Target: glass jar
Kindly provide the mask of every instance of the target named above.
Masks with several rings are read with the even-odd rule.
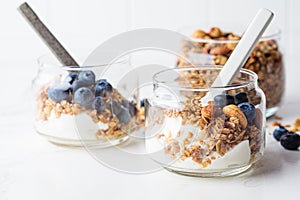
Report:
[[[34,99],[35,128],[38,133],[46,138],[51,142],[60,145],[76,147],[106,147],[118,144],[126,140],[129,134],[139,129],[143,122],[143,116],[142,110],[139,105],[139,101],[134,99],[129,99],[122,95],[126,87],[119,86],[116,89],[117,79],[128,70],[128,59],[117,61],[111,64],[92,66],[85,66],[75,67],[61,66],[55,59],[48,56],[42,56],[38,61],[39,67],[39,71],[32,84]],[[118,72],[114,78],[109,75]]]
[[[266,96],[266,116],[269,117],[276,113],[282,101],[285,87],[285,75],[282,51],[279,44],[280,42],[281,32],[279,29],[269,28],[259,42],[255,48],[244,66],[245,69],[248,69],[254,72],[258,75],[258,85],[264,92]],[[224,31],[217,27],[210,28],[208,32],[187,28],[181,32],[192,34],[188,41],[183,41],[182,54],[189,59],[189,63],[182,59],[178,59],[178,66],[185,66],[193,64],[199,65],[203,64],[224,65],[239,41],[242,32],[238,30],[238,26],[234,26],[234,28],[227,28],[228,31]],[[237,32],[230,32],[235,31]]]
[[[168,170],[181,174],[187,175],[204,177],[227,176],[240,173],[248,169],[254,163],[262,157],[265,146],[265,97],[263,91],[258,87],[256,74],[250,70],[242,69],[238,77],[234,80],[232,84],[224,87],[210,87],[216,77],[221,70],[221,66],[200,66],[198,67],[192,67],[171,69],[159,72],[153,77],[154,85],[154,94],[152,98],[148,99],[148,105],[146,109],[146,149],[152,159]],[[217,95],[212,99],[203,98],[209,91]]]

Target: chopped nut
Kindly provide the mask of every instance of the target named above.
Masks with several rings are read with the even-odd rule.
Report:
[[[216,151],[219,155],[223,156],[225,154],[226,150],[225,144],[221,141],[223,140],[218,140],[216,144]]]
[[[195,30],[193,34],[192,33],[192,37],[197,38],[205,38],[203,37],[207,34],[203,31],[201,30]]]
[[[212,27],[209,32],[209,35],[214,38],[219,37],[223,34],[222,33],[220,29],[221,28],[216,27]]]
[[[212,49],[211,49],[209,53],[213,55],[221,55],[219,54],[223,55],[221,54],[226,54],[230,52],[230,48],[229,50],[226,46],[219,46],[217,47],[216,47]]]
[[[300,119],[298,118],[296,118],[293,124],[293,126],[292,126],[287,130],[290,132],[295,132],[300,131]]]
[[[223,134],[229,134],[231,132],[229,128],[223,128],[222,131]]]
[[[214,106],[212,101],[210,101],[207,106],[206,106],[202,109],[201,110],[201,114],[203,117],[207,119],[211,119],[213,110],[213,106]]]
[[[223,108],[223,111],[227,117],[236,117],[239,121],[239,123],[243,126],[241,127],[246,128],[248,123],[247,120],[247,119],[244,114],[241,110],[241,109],[236,106],[237,105],[230,104],[232,105],[228,105]]]
[[[178,141],[174,139],[167,139],[165,142],[166,144],[164,149],[166,154],[169,154],[174,157],[176,154],[180,152],[180,146]]]
[[[271,125],[274,126],[280,126],[282,124],[280,122],[276,121],[274,121],[274,123],[273,121]]]
[[[265,92],[267,103],[267,108],[271,108],[278,105],[281,101],[284,91],[284,85],[285,77],[281,75],[284,74],[284,65],[281,52],[279,50],[276,40],[272,39],[261,41],[257,44],[250,57],[244,65],[244,68],[254,71],[258,75],[259,81],[259,87]],[[241,37],[230,32],[226,33],[221,31],[219,27],[212,27],[207,33],[201,30],[197,30],[193,33],[193,37],[198,38],[202,38],[212,40],[216,40],[216,42],[210,41],[184,41],[182,49],[184,55],[188,58],[192,55],[197,54],[207,54],[212,57],[214,64],[219,65],[224,65],[227,61],[231,53],[232,53]],[[187,66],[199,64],[197,59],[193,60],[194,56],[193,56],[190,63],[186,62],[182,59],[179,59],[178,66]],[[251,103],[260,101],[259,95],[255,95],[249,98]],[[196,78],[191,83],[199,84],[203,81],[194,81],[198,79]],[[220,43],[219,40],[224,40],[224,43]],[[277,88],[275,90],[271,88]]]

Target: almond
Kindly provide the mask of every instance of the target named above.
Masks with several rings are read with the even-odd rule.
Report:
[[[219,46],[212,48],[209,53],[213,55],[224,55],[230,52],[230,49],[225,46]]]

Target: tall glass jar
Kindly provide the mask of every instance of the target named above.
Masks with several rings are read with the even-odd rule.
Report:
[[[269,117],[276,113],[282,101],[285,87],[285,74],[282,49],[280,47],[280,42],[281,32],[279,29],[271,28],[266,31],[266,32],[255,48],[244,66],[245,69],[248,69],[254,72],[258,75],[258,85],[264,92],[266,96],[266,116]],[[193,64],[199,65],[204,64],[224,65],[239,41],[242,32],[238,30],[238,26],[234,26],[234,28],[227,27],[226,32],[217,27],[212,27],[206,32],[200,29],[194,30],[196,29],[187,28],[181,32],[192,36],[188,40],[183,42],[182,53],[185,57],[189,59],[189,63],[182,59],[178,59],[178,66],[185,66]]]
[[[221,70],[221,66],[201,66],[197,67],[179,68],[167,70],[157,73],[154,77],[154,96],[148,100],[148,106],[146,110],[146,148],[151,158],[167,169],[180,174],[205,177],[226,176],[237,174],[246,170],[254,163],[262,157],[265,146],[265,97],[262,91],[258,86],[256,74],[250,70],[242,69],[239,76],[234,80],[232,84],[222,87],[210,87],[216,77]],[[207,99],[207,91],[215,95],[213,99]]]
[[[128,68],[128,59],[124,59],[111,64],[92,66],[86,66],[74,67],[62,66],[54,59],[49,56],[43,56],[38,60],[39,66],[39,70],[37,75],[33,81],[32,87],[34,99],[35,127],[36,131],[51,142],[56,144],[75,147],[79,147],[83,146],[90,147],[105,147],[118,144],[126,140],[129,134],[139,129],[143,122],[143,112],[140,108],[138,100],[132,99],[128,99],[123,95],[125,91],[116,88],[117,81]],[[110,76],[112,73],[116,73],[114,77]]]

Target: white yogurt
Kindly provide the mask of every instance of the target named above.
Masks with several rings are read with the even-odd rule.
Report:
[[[54,111],[52,111],[48,120],[44,121],[37,121],[35,125],[37,130],[41,133],[50,136],[67,139],[74,140],[84,139],[88,140],[92,140],[96,139],[96,134],[99,129],[105,130],[109,129],[108,124],[100,123],[102,122],[95,123],[92,119],[88,114],[84,112],[74,116],[63,114],[58,118],[55,115]]]
[[[166,117],[163,124],[159,130],[158,134],[165,134],[161,137],[153,137],[147,138],[146,143],[146,149],[148,153],[152,154],[153,158],[165,164],[169,164],[173,167],[183,168],[188,169],[201,169],[204,167],[198,163],[193,161],[191,157],[187,158],[183,160],[179,159],[181,152],[179,152],[177,156],[177,160],[169,159],[169,155],[163,156],[159,154],[165,154],[164,150],[165,144],[165,140],[171,133],[171,137],[179,142],[182,151],[183,147],[183,140],[185,139],[189,132],[193,133],[193,138],[190,139],[191,143],[188,145],[199,145],[199,140],[201,139],[205,141],[206,134],[205,131],[202,131],[197,127],[191,125],[187,125],[183,126],[181,117],[173,118]],[[229,151],[225,155],[221,156],[215,152],[210,156],[214,156],[216,159],[211,162],[205,169],[219,169],[237,166],[244,165],[250,161],[250,157],[251,153],[248,140],[246,140],[241,142],[235,146]],[[178,131],[182,131],[180,135],[178,135]]]

